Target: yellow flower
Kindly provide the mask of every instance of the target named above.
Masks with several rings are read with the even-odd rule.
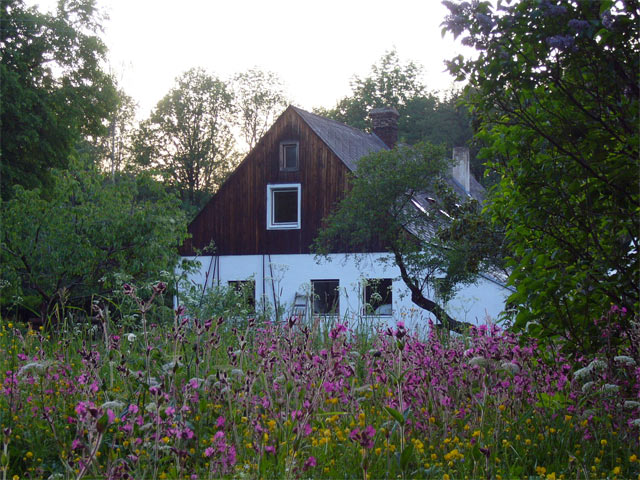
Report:
[[[167,474],[164,472],[163,472],[158,476],[160,477],[158,478],[163,480],[167,478]]]
[[[450,476],[448,474],[444,474],[443,476],[443,480],[450,480]]]
[[[546,476],[547,480],[556,480],[556,476],[555,472],[551,472],[553,473],[549,474]]]
[[[166,444],[169,443],[170,440],[168,436],[166,436],[162,438],[162,442]]]
[[[30,451],[28,451],[25,456],[28,458],[32,458],[33,457],[33,453]]]
[[[498,408],[500,412],[504,412],[506,408],[505,405],[501,404]]]
[[[638,459],[637,455],[634,454],[629,457],[629,462],[632,463],[636,462]]]
[[[602,446],[606,446],[607,445],[607,441],[606,439],[602,439],[600,442],[600,443]]]
[[[619,475],[621,471],[621,468],[618,466],[616,466],[613,470],[612,474],[613,473],[615,475]]]
[[[537,474],[543,476],[541,475],[545,475],[546,471],[546,468],[542,466],[537,466],[536,469],[535,468]]]

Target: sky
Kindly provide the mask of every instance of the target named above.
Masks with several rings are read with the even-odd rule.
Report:
[[[447,11],[438,0],[326,0],[322,1],[286,0],[180,0],[97,0],[98,7],[109,17],[104,22],[104,40],[109,50],[109,67],[127,94],[139,103],[138,117],[144,118],[173,85],[176,77],[192,67],[201,67],[223,79],[255,67],[278,74],[292,103],[307,110],[320,106],[330,108],[351,92],[350,81],[354,75],[366,76],[373,64],[394,47],[403,61],[413,61],[423,66],[425,83],[429,90],[444,91],[453,86],[453,79],[445,72],[444,61],[465,50],[449,33],[443,39],[440,25]],[[56,0],[31,0],[31,4],[39,4],[42,10],[50,11]]]

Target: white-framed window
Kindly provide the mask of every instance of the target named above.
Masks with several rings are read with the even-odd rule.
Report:
[[[295,171],[299,170],[299,141],[284,141],[280,143],[280,163],[279,163],[281,171]]]
[[[311,280],[313,312],[316,315],[339,315],[339,279],[323,279],[321,280]]]
[[[381,316],[388,315],[392,315],[393,296],[392,283],[392,279],[388,278],[379,278],[377,279],[365,279],[363,282],[363,302],[364,308],[363,314]]]
[[[269,184],[267,187],[267,229],[301,229],[301,184]]]

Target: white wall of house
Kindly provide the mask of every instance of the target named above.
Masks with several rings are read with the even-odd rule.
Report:
[[[215,284],[226,286],[229,281],[255,280],[255,297],[258,308],[265,302],[272,304],[279,301],[286,315],[292,313],[297,293],[299,304],[301,296],[309,296],[312,280],[324,280],[339,279],[339,306],[340,318],[355,322],[362,322],[363,294],[363,280],[389,278],[393,279],[392,288],[392,316],[365,317],[365,321],[381,326],[394,325],[396,321],[403,320],[408,327],[421,329],[426,325],[430,314],[411,302],[409,291],[400,278],[399,270],[387,254],[333,254],[323,258],[303,254],[220,256],[216,257],[204,256],[196,258],[201,262],[201,269],[188,277],[188,281],[207,288]],[[485,324],[488,318],[495,320],[504,308],[505,300],[509,293],[504,287],[488,279],[481,279],[475,284],[464,288],[446,305],[446,309],[454,318],[476,324]],[[313,309],[308,304],[307,313]]]

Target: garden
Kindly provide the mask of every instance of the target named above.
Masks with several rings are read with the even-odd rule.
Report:
[[[640,373],[638,351],[639,324],[622,308],[614,307],[597,321],[604,337],[613,339],[596,356],[571,358],[556,348],[545,347],[493,324],[474,327],[465,335],[452,335],[431,325],[425,338],[412,334],[399,318],[395,328],[366,332],[352,330],[347,321],[319,319],[305,322],[294,317],[278,321],[234,315],[212,318],[192,318],[181,306],[167,319],[164,282],[143,289],[124,284],[121,297],[134,313],[116,319],[114,302],[94,302],[92,322],[80,322],[73,310],[59,312],[47,325],[33,326],[2,320],[0,335],[1,362],[0,415],[2,434],[1,479],[160,478],[363,478],[461,478],[638,478],[640,474]],[[633,325],[620,335],[620,324]]]

